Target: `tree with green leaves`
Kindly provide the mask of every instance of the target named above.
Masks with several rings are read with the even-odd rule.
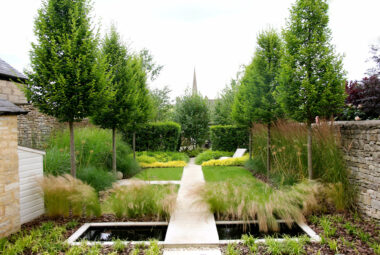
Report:
[[[135,98],[136,102],[137,102],[136,107],[131,116],[131,121],[126,124],[124,129],[124,133],[132,132],[133,137],[132,141],[133,153],[135,159],[136,157],[136,148],[135,144],[136,138],[136,130],[142,125],[148,122],[152,115],[152,100],[149,94],[149,91],[147,87],[147,70],[140,56],[132,56],[130,62],[131,60],[131,68],[128,69],[130,73],[129,75],[133,78],[132,82],[135,84],[137,91]]]
[[[281,106],[276,102],[274,94],[277,86],[277,76],[280,69],[280,65],[282,42],[280,36],[273,29],[269,29],[258,34],[257,39],[257,47],[253,58],[251,64],[247,66],[244,74],[234,110],[236,120],[241,122],[243,118],[243,124],[247,123],[251,125],[254,123],[262,123],[267,125],[267,173],[269,174],[271,163],[271,137],[270,132],[272,123],[278,119],[281,115]],[[246,116],[240,116],[241,111]]]
[[[220,125],[229,125],[233,124],[232,111],[232,107],[234,102],[234,98],[237,91],[237,89],[239,85],[239,80],[238,78],[236,79],[231,79],[231,81],[223,90],[220,96],[221,97],[216,100],[213,110],[213,124]]]
[[[171,118],[173,107],[171,103],[169,93],[170,95],[171,90],[166,86],[164,88],[160,89],[157,88],[150,91],[150,95],[152,99],[153,109],[152,121],[158,122],[162,122],[167,121]]]
[[[185,140],[187,145],[191,145],[197,147],[203,145],[206,140],[208,135],[209,125],[209,113],[208,104],[207,100],[198,94],[191,94],[188,90],[183,97],[178,98],[175,107],[174,120],[181,125],[182,136]]]
[[[345,82],[341,56],[337,55],[331,42],[331,32],[328,26],[329,19],[328,14],[328,5],[327,0],[297,0],[291,9],[287,26],[283,33],[285,44],[283,56],[281,63],[281,72],[279,77],[278,98],[285,110],[288,116],[295,120],[306,123],[308,131],[307,147],[308,149],[308,173],[311,180],[313,176],[312,163],[312,124],[317,116],[328,118],[340,112],[344,105],[345,94],[344,90]]]
[[[110,75],[110,79],[107,87],[111,96],[93,116],[94,123],[104,128],[112,129],[112,169],[116,174],[116,130],[122,128],[130,122],[131,122],[131,117],[137,109],[137,84],[135,78],[135,72],[141,72],[141,70],[135,70],[134,58],[128,56],[127,50],[126,46],[122,43],[121,39],[114,26],[112,26],[110,32],[105,37],[102,43],[101,51],[106,63],[107,71]]]
[[[71,174],[76,177],[76,167],[73,123],[89,116],[102,104],[104,86],[106,82],[105,67],[98,51],[98,36],[94,31],[91,23],[90,12],[91,7],[88,0],[44,0],[35,20],[34,30],[37,42],[32,44],[32,51],[30,52],[31,70],[27,72],[28,82],[26,89],[27,96],[41,112],[56,117],[59,121],[68,122],[70,131]]]

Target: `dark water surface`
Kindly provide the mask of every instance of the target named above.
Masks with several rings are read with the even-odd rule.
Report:
[[[125,241],[149,241],[150,239],[154,239],[160,241],[164,241],[168,225],[153,225],[151,226],[92,226],[87,229],[78,240],[79,241],[85,240],[90,241],[112,241],[118,239]]]
[[[268,231],[270,232],[260,232],[258,224],[253,223],[249,224],[237,223],[231,224],[217,224],[217,229],[219,236],[219,240],[236,240],[241,239],[243,234],[250,234],[256,238],[264,238],[268,236],[278,238],[282,238],[286,235],[293,237],[298,237],[302,235],[306,234],[297,224],[293,224],[290,229],[285,223],[279,223],[280,231],[278,232]]]

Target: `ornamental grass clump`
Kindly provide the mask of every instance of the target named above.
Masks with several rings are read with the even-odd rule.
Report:
[[[153,217],[159,220],[164,219],[168,219],[174,209],[177,193],[177,187],[174,185],[152,185],[137,183],[126,186],[116,186],[110,191],[110,195],[106,199],[105,203],[112,213],[114,213],[118,218],[125,217],[129,218],[144,217]]]
[[[100,205],[96,191],[90,186],[75,178],[67,174],[62,176],[55,176],[49,175],[42,178],[39,182],[43,192],[46,212],[47,216],[69,216],[70,214],[76,216],[93,216],[91,215],[99,216],[101,213]]]
[[[313,182],[305,181],[290,187],[284,187],[275,191],[268,185],[257,180],[253,181],[247,181],[243,179],[233,181],[208,183],[200,189],[202,200],[208,204],[211,212],[215,214],[218,220],[241,220],[248,221],[257,220],[260,230],[264,232],[271,231],[279,231],[279,226],[277,220],[283,220],[290,226],[295,222],[305,222],[305,216],[317,207],[317,194],[320,184]]]

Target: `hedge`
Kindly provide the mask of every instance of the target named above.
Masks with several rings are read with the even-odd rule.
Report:
[[[181,128],[179,124],[174,122],[156,122],[154,123],[148,123],[136,130],[136,151],[176,151],[179,143]],[[125,131],[124,136],[127,142],[132,146],[132,132]]]
[[[216,125],[210,127],[210,135],[212,150],[229,151],[234,151],[238,148],[248,148],[248,144],[249,136],[247,128],[233,125]]]

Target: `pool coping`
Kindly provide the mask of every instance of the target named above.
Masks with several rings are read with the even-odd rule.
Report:
[[[84,242],[88,245],[93,245],[98,244],[106,246],[111,246],[115,243],[112,241],[105,241],[107,242],[97,241],[76,241],[87,229],[91,227],[108,226],[166,226],[170,223],[166,222],[95,222],[93,223],[85,223],[67,239],[67,243],[74,246],[76,245],[80,245]],[[238,243],[243,241],[240,239],[233,240],[220,240],[216,243],[168,243],[164,241],[158,241],[158,245],[160,245],[166,248],[198,247],[216,247],[220,245],[232,243]],[[310,241],[314,243],[322,241],[321,240],[320,236],[315,233],[309,226],[304,223],[300,223],[294,222],[310,237]],[[259,223],[256,219],[255,221],[216,221],[216,225],[221,224],[242,224]],[[149,245],[151,241],[121,241],[125,244],[142,244]],[[265,243],[265,239],[260,238],[255,241],[257,243]],[[275,238],[274,241],[282,242],[286,239],[280,238]],[[283,220],[277,220],[277,222],[282,223],[287,223]],[[290,238],[293,240],[298,240],[298,238]]]

